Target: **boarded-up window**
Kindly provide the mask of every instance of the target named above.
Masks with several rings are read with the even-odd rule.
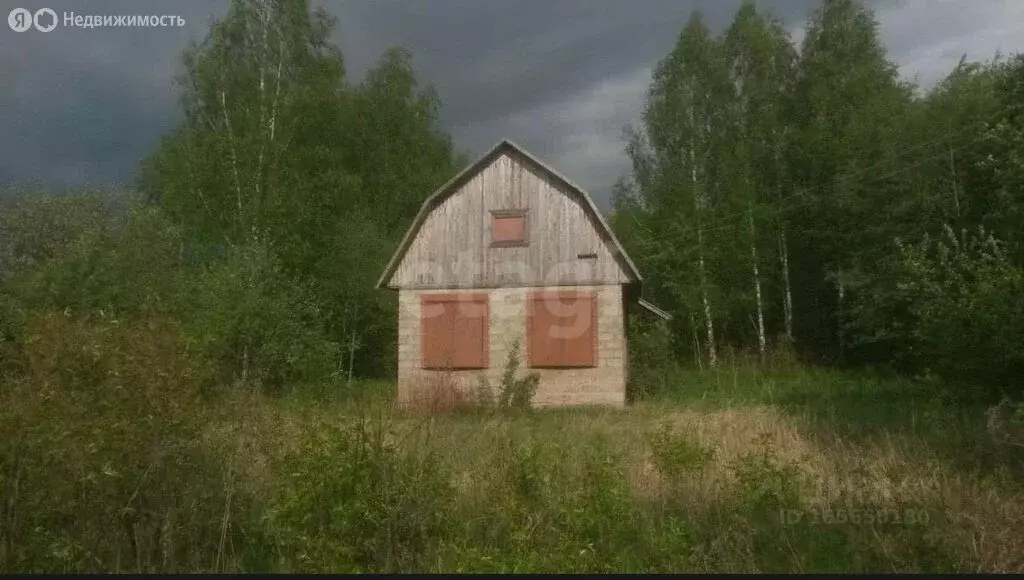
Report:
[[[596,367],[597,321],[596,298],[593,292],[565,291],[535,292],[529,297],[527,305],[527,350],[529,366],[534,368],[549,367]]]
[[[489,311],[487,294],[433,294],[421,296],[422,367],[429,369],[480,369],[488,367],[488,353]]]
[[[526,222],[527,212],[521,209],[497,210],[492,212],[492,246],[514,246],[527,244],[527,226]]]

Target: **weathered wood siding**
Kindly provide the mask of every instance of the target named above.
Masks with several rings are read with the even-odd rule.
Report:
[[[633,281],[616,256],[614,244],[600,235],[600,226],[587,210],[582,199],[542,169],[515,152],[506,151],[496,157],[429,212],[387,285],[393,288],[477,288],[620,284]],[[521,247],[491,247],[492,210],[528,209],[526,223],[528,245]],[[579,254],[595,254],[593,258],[580,258]]]

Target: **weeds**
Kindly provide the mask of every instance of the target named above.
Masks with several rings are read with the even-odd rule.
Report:
[[[0,564],[4,571],[499,572],[1019,572],[1023,570],[1024,490],[1011,469],[992,470],[960,461],[931,434],[946,430],[945,446],[983,445],[967,436],[968,424],[940,409],[892,399],[918,418],[893,419],[868,434],[848,425],[864,425],[860,404],[907,385],[861,380],[816,372],[750,375],[722,372],[715,396],[700,403],[645,403],[614,414],[585,409],[530,413],[462,413],[427,417],[392,413],[390,406],[344,397],[270,397],[259,392],[213,389],[204,370],[171,355],[179,339],[173,326],[79,322],[62,318],[28,321],[34,342],[18,351],[0,391]],[[861,397],[816,419],[813,414],[856,392]],[[523,379],[507,364],[505,387]],[[977,415],[975,428],[985,435],[984,414]],[[389,389],[374,385],[383,403]],[[161,357],[144,349],[160,343]],[[766,396],[787,405],[766,406]],[[823,391],[811,399],[812,385]]]
[[[470,408],[474,405],[474,400],[465,391],[460,384],[458,377],[451,370],[432,374],[421,379],[413,388],[405,408],[413,413],[430,415]]]
[[[672,430],[671,425],[667,422],[663,422],[659,430],[650,437],[650,446],[658,468],[668,477],[672,479],[677,479],[697,472],[708,464],[714,458],[714,450],[705,447],[689,438],[677,436]]]
[[[479,375],[476,387],[477,395],[475,399],[481,406],[490,406],[496,404],[498,409],[526,410],[531,408],[533,398],[539,385],[540,375],[534,372],[517,378],[521,361],[521,349],[520,340],[515,340],[511,347],[505,363],[499,387],[499,392],[496,402],[493,396],[493,388],[485,375]]]
[[[435,540],[447,525],[452,495],[447,476],[431,453],[418,454],[401,448],[386,423],[362,420],[345,427],[327,424],[318,425],[305,436],[301,445],[285,462],[287,480],[266,509],[267,533],[276,553],[281,555],[276,569],[310,573],[335,572],[394,572],[414,570],[426,560]]]

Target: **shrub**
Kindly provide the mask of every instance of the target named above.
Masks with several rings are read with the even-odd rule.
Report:
[[[517,339],[513,344],[507,357],[502,377],[500,393],[498,401],[499,407],[517,409],[521,410],[530,408],[534,396],[539,385],[540,378],[538,372],[530,373],[522,377],[516,377],[520,363],[520,343]]]
[[[283,571],[313,572],[407,572],[425,569],[447,524],[453,494],[448,477],[433,454],[399,448],[395,435],[384,421],[362,419],[349,426],[322,424],[314,426],[296,451],[286,462],[287,479],[264,515],[269,537],[281,558],[279,566]]]
[[[993,440],[1000,444],[1024,448],[1024,402],[1018,401],[1012,401],[1005,397],[1000,403],[989,408],[986,412],[986,427]]]
[[[206,371],[186,360],[176,325],[163,320],[121,322],[108,317],[90,320],[51,314],[30,321],[18,357],[17,373],[7,375],[0,389],[0,571],[185,571],[214,569],[221,537],[226,500],[220,462],[207,455],[198,443],[211,404],[204,397]],[[228,568],[225,553],[219,569]]]
[[[4,276],[33,270],[64,253],[76,241],[96,235],[111,224],[103,199],[99,195],[87,194],[56,197],[34,195],[30,198],[26,197],[0,212],[0,275]]]
[[[492,462],[474,471],[481,474],[476,493],[480,495],[480,503],[469,502],[462,504],[452,525],[453,537],[448,543],[442,569],[465,572],[530,573],[599,573],[603,572],[680,571],[689,555],[686,526],[682,521],[650,512],[633,498],[623,459],[601,435],[576,447],[560,445],[532,434],[522,437],[513,436],[504,441]]]
[[[678,383],[674,379],[675,372],[678,367],[678,360],[672,348],[667,325],[662,322],[652,322],[637,316],[630,316],[628,321],[629,379],[627,387],[627,395],[630,401],[639,401],[665,394],[673,388],[678,388]]]
[[[761,523],[777,518],[781,510],[799,506],[800,490],[800,472],[794,467],[781,464],[774,456],[768,444],[763,444],[760,449],[742,456],[735,465],[736,474],[740,487],[740,497],[744,510]]]
[[[6,228],[7,247],[5,255],[0,256],[0,286],[24,307],[38,309],[68,310],[78,313],[95,313],[101,310],[121,316],[164,310],[170,300],[173,277],[180,271],[181,238],[178,230],[154,209],[132,204],[122,212],[112,213],[105,210],[103,200],[95,195],[77,195],[61,198],[24,202],[0,223],[0,232]]]
[[[534,372],[521,377],[517,377],[519,367],[521,363],[521,349],[520,340],[515,340],[506,359],[496,402],[493,396],[493,390],[486,376],[480,375],[475,386],[476,394],[475,398],[477,403],[483,406],[489,406],[496,403],[498,409],[506,409],[525,410],[531,407],[533,398],[539,385],[540,375]]]
[[[280,392],[286,385],[297,386],[330,379],[340,355],[338,345],[327,337],[321,326],[320,310],[312,292],[304,285],[287,276],[270,248],[258,245],[236,249],[225,261],[206,266],[195,276],[193,288],[186,292],[181,307],[190,341],[199,353],[214,365],[222,381],[261,385],[271,392]]]
[[[1018,298],[1024,293],[1024,269],[1010,261],[1002,244],[985,231],[956,233],[947,227],[940,238],[926,238],[915,244],[898,244],[898,253],[883,264],[875,283],[864,287],[850,314],[850,327],[860,345],[880,345],[898,361],[924,371],[932,371],[953,384],[972,385],[960,395],[992,400],[1022,394],[1019,378],[1024,372],[1024,353],[1018,345],[1024,344],[1024,302]]]

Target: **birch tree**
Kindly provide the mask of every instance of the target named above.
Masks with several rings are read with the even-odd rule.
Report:
[[[322,119],[315,110],[333,106],[343,87],[344,70],[341,55],[327,42],[333,21],[324,11],[309,12],[305,1],[259,0],[234,0],[224,18],[213,24],[207,37],[200,43],[193,43],[183,56],[184,72],[179,78],[185,121],[144,165],[142,186],[156,200],[191,229],[232,245],[271,240],[279,234],[290,208],[296,204],[296,192],[287,187],[290,155],[300,142],[311,119]]]
[[[184,120],[143,164],[141,188],[189,233],[189,252],[237,269],[236,274],[248,278],[246,296],[265,296],[264,284],[296,285],[317,309],[317,326],[344,352],[334,367],[343,377],[388,368],[395,338],[393,298],[373,290],[375,278],[425,196],[455,173],[457,160],[449,136],[439,125],[440,100],[429,85],[420,84],[413,70],[411,52],[400,48],[388,49],[360,84],[347,82],[342,55],[330,41],[335,20],[322,9],[311,10],[306,1],[234,0],[224,18],[213,24],[206,38],[185,51],[180,83]],[[240,340],[242,375],[251,375],[245,352],[259,352],[253,340]],[[231,315],[263,319],[254,299],[250,309],[233,309]],[[281,301],[282,307],[297,306],[303,301]],[[231,276],[209,275],[207,280],[222,281]],[[253,325],[238,323],[235,328],[252,329]],[[249,331],[251,337],[267,336]]]
[[[698,310],[702,321],[705,353],[710,367],[717,365],[716,312],[711,273],[714,246],[705,231],[705,224],[714,213],[716,198],[716,178],[721,168],[715,161],[721,144],[719,133],[723,120],[722,99],[725,95],[725,80],[719,51],[700,13],[695,11],[683,30],[673,51],[657,65],[647,99],[642,130],[637,132],[630,147],[638,188],[637,194],[651,213],[652,240],[657,246],[654,268],[665,274],[664,291],[674,295],[673,301]]]
[[[786,128],[784,111],[795,62],[795,54],[787,34],[781,24],[758,13],[753,3],[745,1],[725,35],[725,56],[731,81],[735,136],[734,168],[738,175],[740,204],[743,208],[749,248],[751,275],[754,291],[758,351],[763,360],[766,350],[765,307],[762,289],[761,254],[762,237],[761,230],[775,225],[783,292],[784,334],[787,339],[792,340],[792,296],[788,272],[788,252],[784,219],[776,219],[773,224],[760,215],[780,209],[772,205],[785,195],[782,152],[784,146],[783,137]]]

